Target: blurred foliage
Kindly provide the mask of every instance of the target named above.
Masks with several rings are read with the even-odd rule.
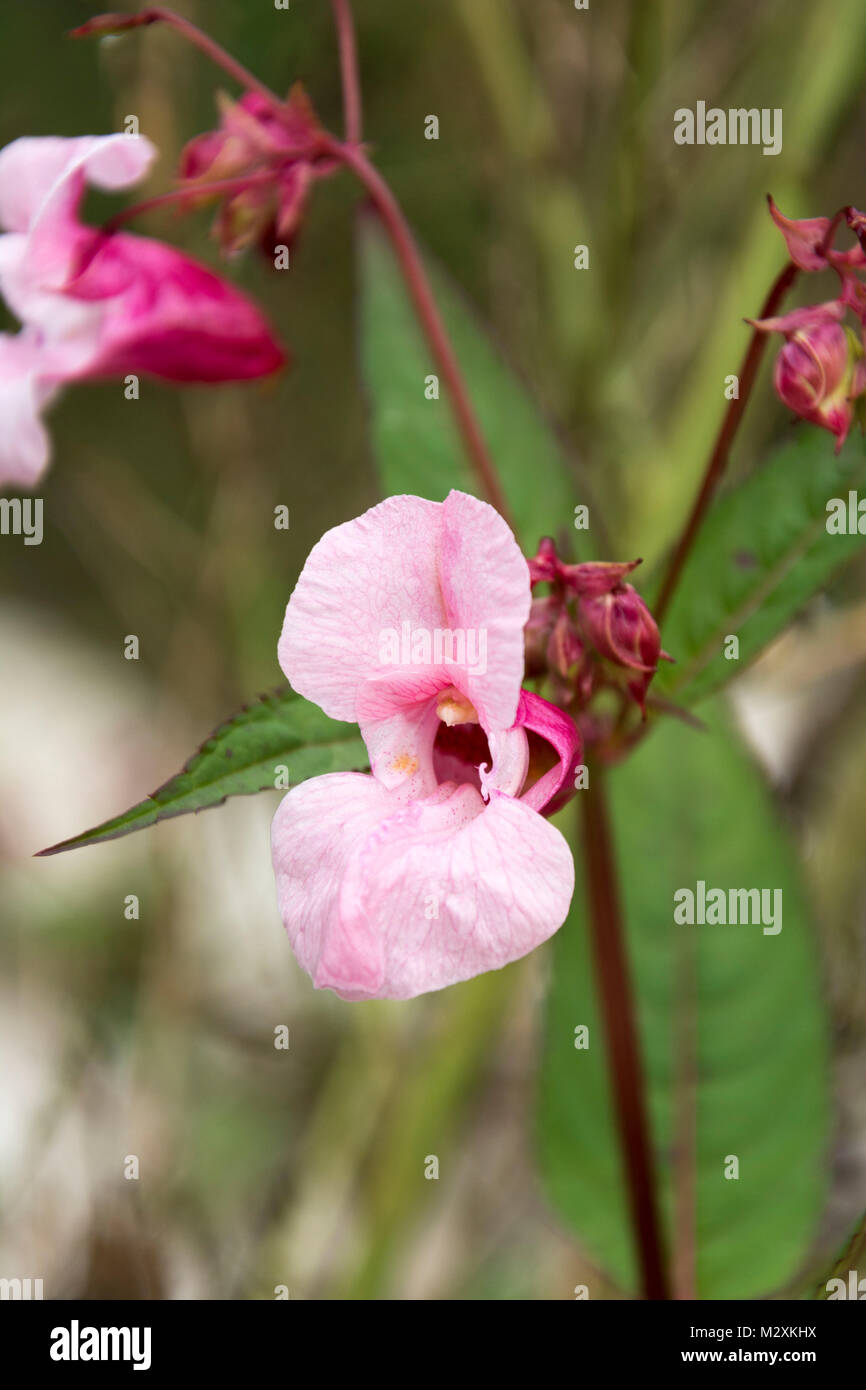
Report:
[[[478,493],[480,483],[470,467],[438,379],[421,393],[417,383],[429,381],[431,359],[385,236],[375,218],[364,217],[361,227],[362,362],[369,399],[371,434],[376,461],[385,494],[412,493],[442,501],[452,487]],[[559,529],[570,524],[572,496],[586,491],[572,480],[558,444],[532,402],[436,266],[429,268],[436,298],[466,379],[472,383],[473,401],[521,543],[530,555],[555,518]]]
[[[46,533],[41,547],[0,544],[4,796],[0,819],[5,1126],[0,1126],[3,1273],[44,1274],[48,1296],[269,1297],[283,1283],[294,1297],[569,1298],[578,1282],[617,1297],[544,1203],[529,1139],[546,973],[571,936],[503,972],[412,1003],[353,1007],[313,993],[292,962],[276,913],[267,843],[268,795],[59,860],[27,862],[31,852],[110,814],[173,774],[204,733],[279,679],[275,648],[286,600],[306,554],[325,528],[357,514],[378,497],[356,339],[355,191],[344,177],[320,187],[287,276],[247,259],[228,271],[264,304],[297,360],[277,382],[242,388],[173,390],[148,382],[134,405],[113,382],[69,392],[51,416],[57,458],[44,484]],[[574,11],[568,0],[367,0],[357,5],[367,138],[425,246],[472,305],[561,437],[575,490],[546,496],[534,456],[525,461],[546,531],[570,527],[573,504],[587,501],[614,540],[610,559],[659,559],[693,490],[757,307],[784,254],[762,201],[769,188],[788,215],[810,215],[863,201],[866,11],[859,0],[634,0]],[[796,829],[832,1008],[839,1119],[827,1157],[831,1199],[813,1256],[832,1255],[866,1201],[863,810],[865,565],[856,562],[743,685],[764,748],[787,734],[771,812],[751,807],[751,770],[699,771],[708,824],[715,781],[743,779],[744,826],[774,845],[769,813]],[[67,42],[63,33],[99,8],[76,0],[10,5],[3,17],[1,137],[110,131],[132,112],[163,152],[147,192],[163,191],[184,141],[212,124],[221,75],[173,35],[156,29],[97,44]],[[301,0],[279,13],[266,0],[179,0],[176,4],[279,90],[300,77],[330,128],[341,123],[338,69],[328,4]],[[671,114],[696,102],[784,108],[784,151],[674,146]],[[662,742],[639,756],[659,768],[629,833],[652,842],[626,864],[634,933],[667,868],[653,861],[658,807],[673,815],[666,767],[713,762],[693,744],[664,758]],[[765,367],[733,458],[733,475],[745,478],[791,425],[771,394]],[[141,226],[215,262],[206,214],[179,221],[162,212]],[[812,1179],[790,1239],[759,1252],[768,1263],[796,1257],[816,1198]],[[588,1107],[574,1120],[587,1144],[608,1144],[604,1121]],[[807,950],[787,897],[783,949]],[[125,634],[140,636],[141,661],[122,660]],[[670,852],[690,856],[690,816]],[[440,141],[422,136],[427,113],[440,115]],[[590,271],[572,267],[577,243],[590,246]],[[140,1180],[123,1179],[125,1155],[140,1156]],[[290,1026],[289,1052],[274,1050],[274,1027]],[[440,1181],[424,1181],[426,1155],[439,1155]],[[291,530],[273,528],[278,504],[290,507]],[[128,895],[140,897],[140,921],[123,916]],[[804,1071],[822,1065],[814,1044]]]
[[[669,719],[611,779],[625,915],[675,1293],[682,1298],[754,1298],[773,1292],[796,1275],[810,1248],[825,1200],[827,1131],[826,1040],[816,947],[791,846],[756,772],[716,713],[712,730],[697,738],[689,726]],[[632,1293],[636,1280],[615,1126],[612,1119],[591,960],[576,895],[572,921],[555,936],[545,1055],[541,1076],[541,1147],[548,1190],[605,1268]],[[780,913],[766,935],[759,923],[671,927],[676,891],[696,890],[698,878],[711,889],[778,888]],[[580,1048],[574,1032],[581,1024],[589,1028],[588,1044]],[[727,1173],[732,1156],[739,1165],[736,1179]]]
[[[808,430],[770,457],[756,473],[715,503],[702,528],[665,621],[665,640],[677,654],[677,665],[660,670],[658,686],[692,703],[729,682],[774,639],[824,586],[863,549],[864,539],[857,527],[847,530],[848,495],[866,482],[866,453],[861,435],[855,433],[837,456],[817,430]],[[830,498],[844,502],[846,531],[828,533],[827,503]],[[737,657],[733,660],[726,649],[731,636],[738,638]]]
[[[230,797],[292,786],[303,780],[340,770],[367,770],[369,763],[366,747],[357,730],[330,719],[318,708],[285,688],[250,703],[210,735],[181,771],[138,804],[103,824],[41,852],[45,855],[88,846],[144,829],[166,819],[220,806]]]

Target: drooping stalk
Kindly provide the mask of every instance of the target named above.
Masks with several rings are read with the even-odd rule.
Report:
[[[637,1264],[640,1271],[642,1295],[647,1300],[664,1300],[670,1296],[659,1215],[657,1185],[634,1001],[626,949],[615,858],[606,797],[605,771],[599,763],[593,766],[590,787],[580,794],[582,844],[591,938],[605,1034],[612,1091],[628,1193]]]
[[[409,292],[411,302],[444,381],[460,436],[481,491],[506,520],[510,520],[504,492],[465,384],[453,346],[437,306],[419,251],[404,215],[391,190],[358,144],[361,128],[361,98],[352,15],[348,0],[332,0],[338,36],[346,127],[346,143],[324,134],[317,143],[316,153],[329,153],[352,171],[363,185],[390,239]],[[113,14],[98,16],[72,32],[74,37],[86,37],[164,22],[172,26],[248,89],[259,92],[280,111],[284,108],[277,95],[193,24],[166,7],[150,7],[132,16]],[[150,203],[150,207],[175,201],[178,195],[168,194]],[[144,208],[140,206],[120,217],[124,220]]]
[[[450,338],[440,313],[419,251],[407,221],[389,186],[359,147],[326,141],[326,148],[352,170],[364,188],[391,242],[416,314],[444,382],[462,441],[483,493],[511,525],[508,504],[473,406]]]
[[[96,16],[70,32],[72,37],[89,37],[115,33],[163,22],[173,28],[236,80],[241,86],[258,93],[278,108],[282,107],[281,98],[207,34],[190,21],[170,9],[162,7],[149,7],[133,15],[107,14]]]

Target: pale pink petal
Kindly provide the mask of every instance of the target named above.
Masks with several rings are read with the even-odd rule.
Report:
[[[444,532],[442,546],[442,588],[451,628],[466,633],[483,634],[485,660],[454,671],[451,679],[475,706],[482,724],[489,729],[506,729],[514,724],[524,669],[524,629],[530,613],[531,594],[528,564],[506,522],[494,508],[465,493],[451,491],[444,503]]]
[[[157,153],[152,143],[143,136],[116,133],[104,136],[60,137],[22,137],[0,150],[0,227],[9,232],[29,232],[44,220],[73,219],[86,182],[111,192],[133,185],[143,177]]]
[[[372,778],[339,774],[305,783],[286,795],[275,817],[272,841],[281,914],[299,959],[318,987],[330,987],[346,999],[378,997],[407,998],[451,984],[516,960],[548,938],[564,921],[573,890],[574,866],[565,840],[548,822],[520,802],[495,794],[487,807],[474,787],[445,785],[426,800],[407,801],[381,788]]]
[[[29,326],[75,350],[83,369],[97,351],[102,314],[99,309],[63,293],[76,255],[88,244],[92,244],[94,233],[82,228],[71,227],[52,241],[49,254],[33,256],[30,236],[14,233],[0,236],[0,290],[8,306],[22,324]]]
[[[326,947],[329,925],[338,918],[340,889],[351,857],[393,810],[393,796],[367,774],[335,773],[304,781],[284,797],[274,817],[271,838],[279,911],[299,964],[315,981],[319,960]],[[361,922],[354,935],[358,974],[374,995],[381,984],[378,943]]]
[[[516,726],[509,730],[490,732],[488,737],[491,759],[490,765],[480,767],[480,786],[486,800],[495,792],[514,797],[518,795],[526,778],[529,764],[529,750],[527,737],[523,728]]]
[[[416,678],[408,677],[371,681],[362,687],[357,700],[357,720],[369,754],[371,771],[382,785],[389,788],[405,784],[410,795],[417,797],[430,795],[438,784],[433,758],[433,746],[440,723],[436,708],[437,696],[442,684],[433,676],[426,674]]]
[[[473,703],[485,728],[507,728],[514,722],[523,670],[523,629],[530,609],[529,569],[508,527],[491,506],[465,494],[452,492],[443,504],[406,496],[391,497],[359,518],[329,531],[312,550],[288,606],[279,647],[280,662],[293,687],[337,719],[358,720],[358,700],[365,683],[400,676],[417,683],[419,694],[453,684]]]
[[[61,293],[78,261],[93,246],[98,234],[76,222],[76,215],[86,182],[110,191],[138,182],[156,154],[155,147],[142,136],[116,134],[107,136],[23,138],[0,150],[0,222],[9,232],[0,238],[0,290],[19,321],[40,328],[46,333],[76,347],[82,371],[95,352],[101,317],[93,308]]]
[[[355,722],[358,691],[367,680],[396,675],[397,667],[382,658],[394,634],[399,645],[404,622],[411,631],[432,631],[446,626],[447,619],[439,582],[439,557],[442,523],[442,505],[416,497],[394,496],[358,517],[325,533],[310,553],[288,605],[278,649],[280,664],[295,690],[319,705],[330,717]],[[421,666],[410,668],[410,675],[423,675]]]
[[[54,386],[39,379],[38,370],[40,355],[39,345],[23,333],[15,336],[0,334],[0,487],[12,485],[29,492],[38,481],[50,460],[50,441],[41,419],[41,413],[54,394]]]

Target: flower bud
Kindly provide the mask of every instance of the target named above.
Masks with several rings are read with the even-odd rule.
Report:
[[[754,326],[763,331],[780,331],[786,336],[786,342],[776,360],[774,371],[774,386],[781,400],[798,416],[829,430],[837,438],[837,452],[847,435],[853,418],[853,398],[859,389],[861,373],[857,370],[863,351],[854,334],[839,321],[844,316],[846,301],[844,293],[841,299],[830,303],[797,310],[783,317],[754,322]]]
[[[795,413],[806,416],[818,409],[826,398],[833,395],[844,381],[848,370],[849,346],[845,329],[839,324],[823,323],[808,331],[800,330],[790,338],[780,352],[776,362],[774,378],[776,388],[781,398]]]
[[[557,555],[555,543],[551,537],[542,537],[536,555],[528,560],[531,583],[554,582],[558,577],[561,565]]]
[[[584,650],[567,609],[563,609],[552,629],[549,640],[547,653],[548,669],[564,678],[582,661]]]
[[[313,178],[333,172],[336,162],[321,151],[321,129],[305,91],[296,83],[282,107],[276,107],[256,92],[247,93],[236,102],[219,93],[220,127],[195,138],[186,146],[181,156],[180,176],[190,190],[200,190],[202,203],[216,197],[222,205],[214,230],[224,253],[230,256],[258,243],[268,255],[279,242],[292,243],[302,217]],[[219,185],[228,179],[239,185],[231,192],[220,191]]]
[[[586,640],[605,661],[627,673],[626,687],[645,714],[645,697],[660,658],[667,655],[662,652],[658,627],[644,601],[631,585],[622,584],[612,591],[580,599],[578,612],[581,631]]]

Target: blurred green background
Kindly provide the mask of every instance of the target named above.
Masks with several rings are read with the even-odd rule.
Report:
[[[307,552],[324,529],[357,514],[379,497],[357,364],[353,185],[347,175],[319,185],[288,275],[247,258],[229,272],[265,305],[296,362],[278,381],[241,388],[173,390],[147,381],[134,404],[116,382],[69,391],[51,417],[56,461],[44,484],[46,536],[40,548],[0,542],[0,901],[3,920],[0,1275],[44,1277],[47,1297],[270,1298],[279,1284],[297,1298],[569,1298],[580,1281],[610,1293],[542,1197],[531,1137],[540,1009],[550,964],[546,949],[504,972],[409,1004],[349,1005],[314,991],[294,963],[275,910],[267,827],[278,796],[264,795],[71,856],[32,862],[32,852],[114,814],[171,775],[215,723],[280,679],[275,646],[286,601]],[[744,325],[785,257],[763,203],[768,190],[789,215],[815,215],[866,201],[866,12],[860,0],[653,0],[575,8],[566,0],[367,0],[356,6],[368,140],[420,237],[484,314],[499,345],[557,425],[604,518],[612,559],[661,555],[698,479],[747,338]],[[834,1029],[837,1123],[828,1165],[832,1198],[817,1247],[831,1251],[864,1201],[866,1146],[863,817],[866,813],[866,568],[860,563],[737,686],[735,713],[764,763],[783,817],[796,828],[818,923]],[[24,134],[104,133],[133,113],[162,154],[147,191],[165,190],[183,142],[214,124],[213,91],[231,84],[173,33],[152,30],[102,42],[70,43],[64,33],[94,11],[77,0],[21,0],[0,17],[0,144]],[[300,78],[329,128],[342,126],[336,48],[327,0],[294,0],[286,13],[264,0],[176,4],[279,91]],[[676,148],[672,112],[696,103],[784,109],[784,150]],[[733,460],[741,474],[792,427],[771,394],[766,367]],[[180,222],[163,212],[138,227],[215,262],[206,212]],[[590,271],[573,270],[575,244],[590,246]],[[290,531],[274,531],[273,507],[290,506]],[[141,660],[123,660],[123,638],[139,635]],[[439,142],[423,139],[427,114],[440,116]],[[424,1180],[426,1155],[439,1156],[440,1181]],[[140,1179],[124,1179],[125,1156],[139,1156]],[[127,895],[140,897],[140,920],[124,918]],[[279,1024],[290,1028],[289,1051],[272,1046]]]

